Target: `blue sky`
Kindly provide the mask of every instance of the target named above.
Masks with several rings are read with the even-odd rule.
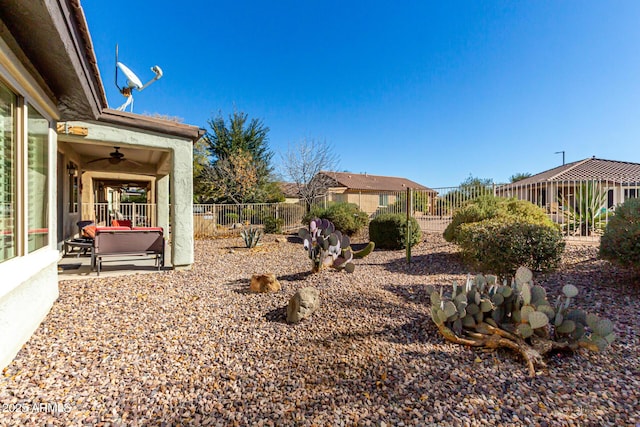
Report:
[[[134,112],[166,114],[183,118],[184,122],[206,128],[207,120],[221,113],[226,117],[236,109],[261,120],[269,127],[270,148],[277,154],[303,139],[327,140],[340,156],[339,170],[405,177],[430,187],[455,186],[471,175],[504,183],[516,172],[538,173],[561,164],[564,149],[567,162],[594,156],[606,159],[640,162],[640,2],[634,1],[340,1],[150,1],[82,1],[110,107],[115,108],[124,102],[113,83],[115,44],[119,44],[119,58],[146,81],[153,77],[150,67],[157,64],[164,70],[164,78],[135,95]]]

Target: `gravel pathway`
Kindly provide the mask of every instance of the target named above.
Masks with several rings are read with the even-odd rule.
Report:
[[[196,265],[189,271],[60,282],[60,296],[49,315],[0,378],[0,425],[211,425],[215,426],[410,425],[467,426],[482,425],[589,425],[634,426],[640,423],[640,279],[597,259],[597,246],[568,246],[560,271],[537,278],[553,297],[568,282],[582,289],[575,304],[614,320],[619,339],[603,354],[554,355],[536,379],[529,379],[524,364],[508,351],[485,353],[444,342],[430,319],[426,285],[450,285],[452,280],[465,280],[467,270],[455,254],[456,248],[437,235],[427,235],[427,241],[413,249],[413,263],[407,266],[403,251],[377,251],[357,263],[355,273],[328,271],[313,275],[301,245],[268,236],[264,245],[252,251],[240,247],[240,238],[196,242]],[[322,297],[321,308],[309,319],[294,327],[284,322],[286,303],[297,288],[316,285]],[[275,272],[283,288],[278,294],[251,294],[246,291],[251,274]]]

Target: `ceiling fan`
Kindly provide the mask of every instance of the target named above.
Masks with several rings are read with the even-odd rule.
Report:
[[[125,159],[125,155],[119,151],[120,147],[114,146],[115,151],[109,153],[109,157],[104,157],[92,160],[86,163],[92,163],[100,161],[107,161],[113,165],[117,165],[125,161],[130,163],[135,164],[140,166],[141,164],[133,160]]]

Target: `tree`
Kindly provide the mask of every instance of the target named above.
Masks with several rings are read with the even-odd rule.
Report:
[[[485,179],[474,177],[470,175],[466,180],[462,182],[459,189],[465,199],[473,199],[482,195],[493,194],[493,179]]]
[[[516,173],[510,177],[510,182],[513,183],[523,180],[532,176],[530,173]]]
[[[308,211],[317,198],[325,194],[328,188],[334,181],[330,173],[319,173],[322,171],[329,171],[336,170],[339,160],[337,155],[333,150],[333,146],[324,141],[302,139],[299,143],[289,147],[286,153],[281,156],[283,173],[287,179],[295,184],[299,195],[306,203]]]
[[[467,179],[460,184],[458,188],[447,193],[439,196],[436,201],[436,214],[441,216],[444,215],[450,215],[452,211],[464,205],[469,201],[485,195],[493,195],[493,181],[490,179],[485,179],[474,177],[470,175]]]
[[[273,168],[271,164],[273,154],[268,147],[268,128],[258,118],[249,120],[246,113],[236,111],[230,115],[227,123],[221,115],[208,121],[210,129],[202,139],[202,144],[194,146],[194,198],[199,201],[208,201],[240,203],[252,203],[282,200],[281,191],[274,186]]]
[[[214,162],[222,158],[226,158],[232,154],[241,151],[245,151],[249,153],[257,164],[259,173],[263,177],[267,177],[272,171],[271,162],[273,154],[268,148],[268,136],[269,128],[265,126],[260,120],[255,118],[248,122],[248,114],[237,111],[230,115],[228,126],[222,116],[218,115],[215,119],[208,121],[210,129],[204,136],[204,140],[208,143],[210,155],[213,157]]]
[[[195,203],[206,203],[209,197],[206,195],[209,191],[209,185],[206,180],[204,174],[205,169],[211,165],[207,142],[203,139],[199,139],[194,145],[193,150],[193,196]]]
[[[200,177],[205,186],[208,190],[205,194],[208,198],[221,200],[226,199],[236,204],[247,203],[253,201],[257,187],[258,181],[258,172],[254,161],[250,153],[241,150],[219,159],[215,164],[204,167],[201,173]]]

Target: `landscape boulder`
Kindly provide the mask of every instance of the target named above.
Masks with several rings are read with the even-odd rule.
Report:
[[[280,291],[281,286],[274,274],[255,274],[251,277],[250,288],[251,292],[261,293],[276,292]]]
[[[291,298],[287,308],[287,323],[297,323],[309,317],[319,308],[320,302],[319,292],[316,288],[310,287],[299,289]]]

